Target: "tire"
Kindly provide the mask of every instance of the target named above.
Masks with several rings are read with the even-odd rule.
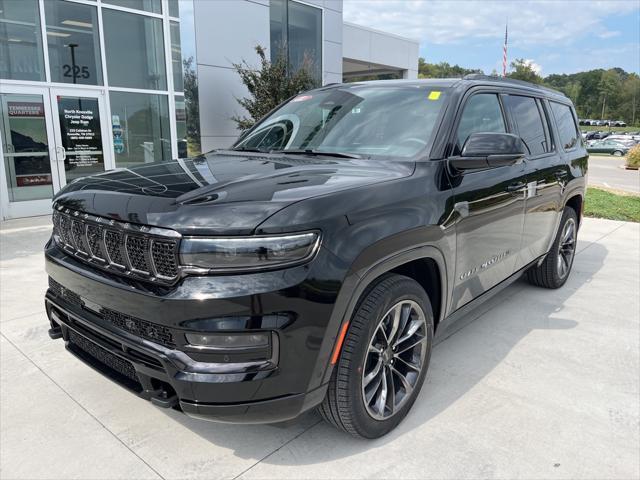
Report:
[[[428,295],[418,283],[410,278],[394,274],[387,274],[379,279],[365,291],[351,319],[338,361],[334,368],[325,399],[318,409],[319,413],[328,423],[356,437],[372,439],[381,437],[395,428],[408,413],[420,391],[428,368],[433,342],[433,312]],[[399,319],[396,334],[392,336],[395,317]],[[402,341],[393,349],[394,339]],[[401,340],[416,328],[412,336]],[[372,377],[378,366],[380,373]],[[392,337],[385,343],[386,336]],[[413,370],[419,365],[419,371]],[[371,401],[365,404],[367,397]],[[383,390],[388,394],[383,397]],[[406,348],[414,343],[414,347]]]
[[[565,207],[559,227],[556,236],[549,252],[542,263],[538,266],[531,267],[527,272],[527,279],[531,284],[542,287],[552,289],[556,289],[564,285],[570,274],[575,254],[577,238],[577,216],[575,211],[570,207]],[[569,233],[568,229],[573,229]]]
[[[617,150],[613,152],[612,155],[618,157],[623,156],[623,152],[618,150]]]

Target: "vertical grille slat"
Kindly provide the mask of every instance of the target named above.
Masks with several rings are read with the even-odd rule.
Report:
[[[165,283],[171,283],[177,279],[180,273],[178,261],[178,247],[179,235],[169,230],[126,224],[106,219],[59,208],[54,213],[52,219],[56,242],[67,251],[74,253],[77,258],[103,269],[137,278]]]
[[[71,236],[74,244],[76,248],[80,253],[87,254],[87,248],[85,244],[85,232],[86,224],[78,220],[72,220],[71,227]]]
[[[95,225],[89,224],[87,227],[87,238],[89,249],[89,253],[93,256],[101,260],[106,260],[105,254],[103,250],[103,244],[102,239],[104,232],[103,228]]]
[[[125,264],[122,252],[123,235],[121,232],[110,230],[106,230],[104,239],[108,255],[111,263],[124,268]]]
[[[125,242],[126,249],[129,261],[132,269],[142,272],[146,274],[152,273],[147,260],[147,254],[149,247],[149,239],[145,237],[134,235],[127,235]]]
[[[177,276],[178,272],[177,264],[175,260],[176,256],[176,243],[174,242],[158,240],[152,240],[151,256],[157,275],[168,278],[173,278]]]

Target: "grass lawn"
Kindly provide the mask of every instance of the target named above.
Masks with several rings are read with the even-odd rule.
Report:
[[[578,127],[582,131],[602,131],[623,132],[627,132],[631,131],[636,132],[640,130],[640,127],[636,126],[618,127],[596,126],[584,126],[582,125]]]
[[[603,218],[607,219],[640,222],[640,196],[616,194],[599,188],[588,187],[587,191],[585,204],[584,215],[588,217]]]

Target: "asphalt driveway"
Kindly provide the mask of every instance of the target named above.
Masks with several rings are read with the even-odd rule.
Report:
[[[589,186],[597,186],[631,193],[640,194],[640,170],[629,170],[622,168],[625,162],[625,158],[610,156],[589,155],[589,167],[588,180]]]
[[[395,432],[377,441],[357,441],[327,426],[313,412],[284,426],[233,426],[196,421],[176,412],[157,408],[107,380],[64,351],[62,342],[49,340],[42,299],[46,286],[41,249],[51,230],[47,218],[4,222],[0,235],[0,347],[1,358],[0,399],[0,477],[4,479],[73,478],[445,478],[499,478],[628,479],[640,477],[640,400],[639,377],[640,335],[640,224],[587,219],[580,233],[579,251],[571,278],[561,290],[547,291],[519,281],[473,313],[474,321],[435,348],[426,383],[411,413]]]

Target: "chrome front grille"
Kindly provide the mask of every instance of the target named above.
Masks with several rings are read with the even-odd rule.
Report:
[[[158,283],[170,284],[176,281],[180,273],[178,262],[178,244],[181,236],[175,231],[153,227],[135,225],[58,207],[53,211],[54,239],[65,250],[72,253],[78,258],[99,268],[126,276]]]

